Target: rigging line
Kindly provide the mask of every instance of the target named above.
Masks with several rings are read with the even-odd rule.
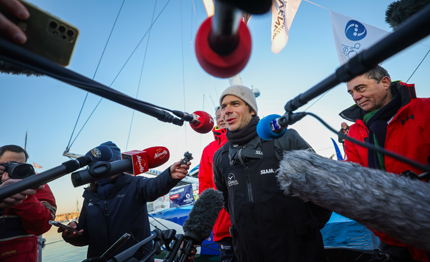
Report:
[[[319,7],[330,11],[331,10],[327,8],[312,2],[308,0],[303,0],[305,1]]]
[[[313,103],[307,108],[303,111],[305,112],[317,102],[323,97],[331,90],[333,89],[331,89],[327,91],[321,96]]]
[[[138,44],[128,58],[125,63],[120,70],[110,85],[111,87],[115,81],[126,65],[132,56],[140,45],[144,38],[145,38],[149,31],[158,19],[165,9],[170,2],[172,0],[168,0],[168,1],[164,6],[154,21],[141,39]],[[85,125],[91,117],[92,115],[99,105],[103,98],[100,98],[100,99],[90,116],[87,119],[85,123],[82,127],[78,134],[81,133],[82,129],[86,126]],[[162,108],[154,105],[150,105],[160,109],[165,110],[170,112],[172,111],[165,108]],[[77,135],[74,140],[75,141],[77,137]]]
[[[143,72],[148,47],[151,33],[152,30],[150,30],[149,33],[146,46],[142,63],[140,75],[139,79],[138,86],[135,98],[137,99],[141,83]],[[129,140],[132,128],[132,124],[134,119],[135,110],[133,110],[130,125],[127,141],[126,146],[126,151],[128,148]],[[151,20],[151,25],[152,23],[154,18],[157,2],[159,0],[156,0],[155,3],[153,12]]]
[[[418,65],[411,75],[406,82],[407,84],[411,78],[420,66],[430,52],[430,48],[429,50]]]
[[[117,16],[115,20],[112,28],[108,37],[108,39],[105,45],[98,63],[94,74],[92,79],[95,79],[96,73],[97,75],[98,70],[106,49],[109,42],[114,29],[120,14],[124,4],[125,0],[123,0],[122,4],[118,12]],[[70,150],[70,143],[77,125],[79,120],[85,104],[88,96],[88,91],[85,97],[79,113],[74,127],[70,138],[68,144],[66,148],[66,152],[69,148]]]
[[[182,66],[183,84],[183,91],[184,107],[184,111],[186,111],[186,107],[185,92],[185,83],[184,64],[184,60],[183,41],[183,30],[182,11],[182,0],[180,0],[180,7],[181,33],[181,42],[182,60]],[[185,148],[187,148],[187,138],[186,125],[184,125],[185,137]]]
[[[148,212],[148,216],[149,216],[161,225],[165,227],[166,229],[170,229],[168,227],[159,221],[154,217],[150,214]]]

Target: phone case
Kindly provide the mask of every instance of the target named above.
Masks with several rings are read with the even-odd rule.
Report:
[[[69,65],[77,40],[80,31],[75,27],[66,22],[31,4],[21,0],[22,4],[28,9],[30,16],[27,20],[21,20],[13,16],[7,11],[0,7],[0,12],[19,27],[27,36],[27,41],[22,47],[63,66]]]

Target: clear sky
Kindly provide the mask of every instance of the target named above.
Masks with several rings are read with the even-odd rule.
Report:
[[[97,72],[95,80],[109,86],[149,28],[155,7],[155,18],[160,14],[151,31],[143,40],[111,87],[135,98],[141,74],[142,78],[137,98],[164,107],[191,112],[202,109],[213,115],[213,109],[218,103],[218,97],[229,84],[228,80],[211,77],[199,65],[194,54],[194,40],[198,27],[207,16],[201,0],[126,0],[124,4]],[[271,13],[250,18],[249,26],[253,41],[253,49],[249,63],[240,74],[244,85],[261,90],[261,95],[257,100],[260,118],[269,114],[283,114],[285,103],[333,73],[339,66],[334,40],[329,10],[336,12],[385,30],[392,31],[385,22],[385,11],[391,0],[364,0],[360,1],[340,0],[313,0],[322,8],[303,0],[291,28],[289,42],[278,55],[272,54],[270,37]],[[13,144],[24,146],[24,139],[27,129],[29,161],[43,166],[41,173],[69,160],[62,155],[68,143],[86,92],[48,77],[31,77],[0,74],[0,90],[2,125],[0,132],[0,145]],[[56,1],[52,0],[30,0],[28,1],[79,28],[80,34],[69,69],[88,77],[93,77],[122,2],[118,0],[105,1],[99,0]],[[182,157],[185,151],[193,152],[192,168],[199,163],[202,150],[213,138],[211,133],[203,135],[197,134],[187,124],[181,127],[160,121],[137,111],[134,118],[127,150],[142,149],[153,146],[166,146],[170,151],[170,161],[157,169],[163,170]],[[104,99],[100,104],[71,147],[71,152],[81,154],[105,141],[112,140],[125,152],[132,115],[131,109]],[[426,38],[420,43],[385,61],[383,65],[389,72],[394,80],[407,80],[430,48],[430,39]],[[341,118],[337,114],[354,103],[347,93],[345,84],[341,84],[332,90],[308,110],[318,115],[336,129],[340,129]],[[334,153],[330,137],[338,138],[313,118],[307,117],[290,127],[297,130],[319,154],[327,157]],[[59,213],[76,211],[76,199],[81,206],[83,187],[73,188],[69,174],[49,183],[57,200]],[[428,78],[430,70],[430,58],[426,58],[409,82],[415,83],[418,97],[430,97]],[[76,129],[81,128],[100,98],[90,93]],[[142,75],[141,71],[145,50],[147,51]]]

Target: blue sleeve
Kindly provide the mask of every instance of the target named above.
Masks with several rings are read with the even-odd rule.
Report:
[[[136,181],[132,181],[137,183],[137,187],[138,191],[139,199],[142,203],[145,202],[153,201],[162,196],[168,194],[171,189],[179,183],[180,179],[172,179],[170,171],[170,167],[154,178],[137,177]]]

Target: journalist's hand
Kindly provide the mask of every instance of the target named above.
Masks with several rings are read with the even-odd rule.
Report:
[[[58,233],[62,233],[63,236],[67,238],[74,238],[78,236],[78,233],[76,232],[70,232],[69,230],[59,227],[57,231]],[[72,222],[68,224],[69,227],[74,228],[75,228],[76,230],[77,226],[76,222]],[[84,230],[82,229],[78,232],[81,234],[82,234]]]
[[[189,162],[185,165],[180,165],[181,160],[177,162],[176,162],[170,167],[171,177],[174,179],[181,179],[185,178],[187,173],[188,173],[189,166],[191,165],[191,162]]]
[[[37,191],[34,189],[29,189],[25,190],[20,193],[14,195],[2,200],[0,203],[0,208],[9,208],[22,203],[22,201],[26,199],[28,195],[32,195],[36,194]],[[6,186],[17,182],[21,180],[18,179],[7,179],[7,181],[3,182],[0,186],[0,190],[2,189],[1,188]],[[2,177],[7,176],[7,173],[4,173]]]
[[[25,34],[13,23],[9,20],[0,12],[0,37],[5,38],[15,43],[20,44],[25,43],[27,39]],[[24,20],[29,17],[29,13],[27,9],[17,0],[0,0],[0,5],[6,9],[15,16],[19,18]]]

